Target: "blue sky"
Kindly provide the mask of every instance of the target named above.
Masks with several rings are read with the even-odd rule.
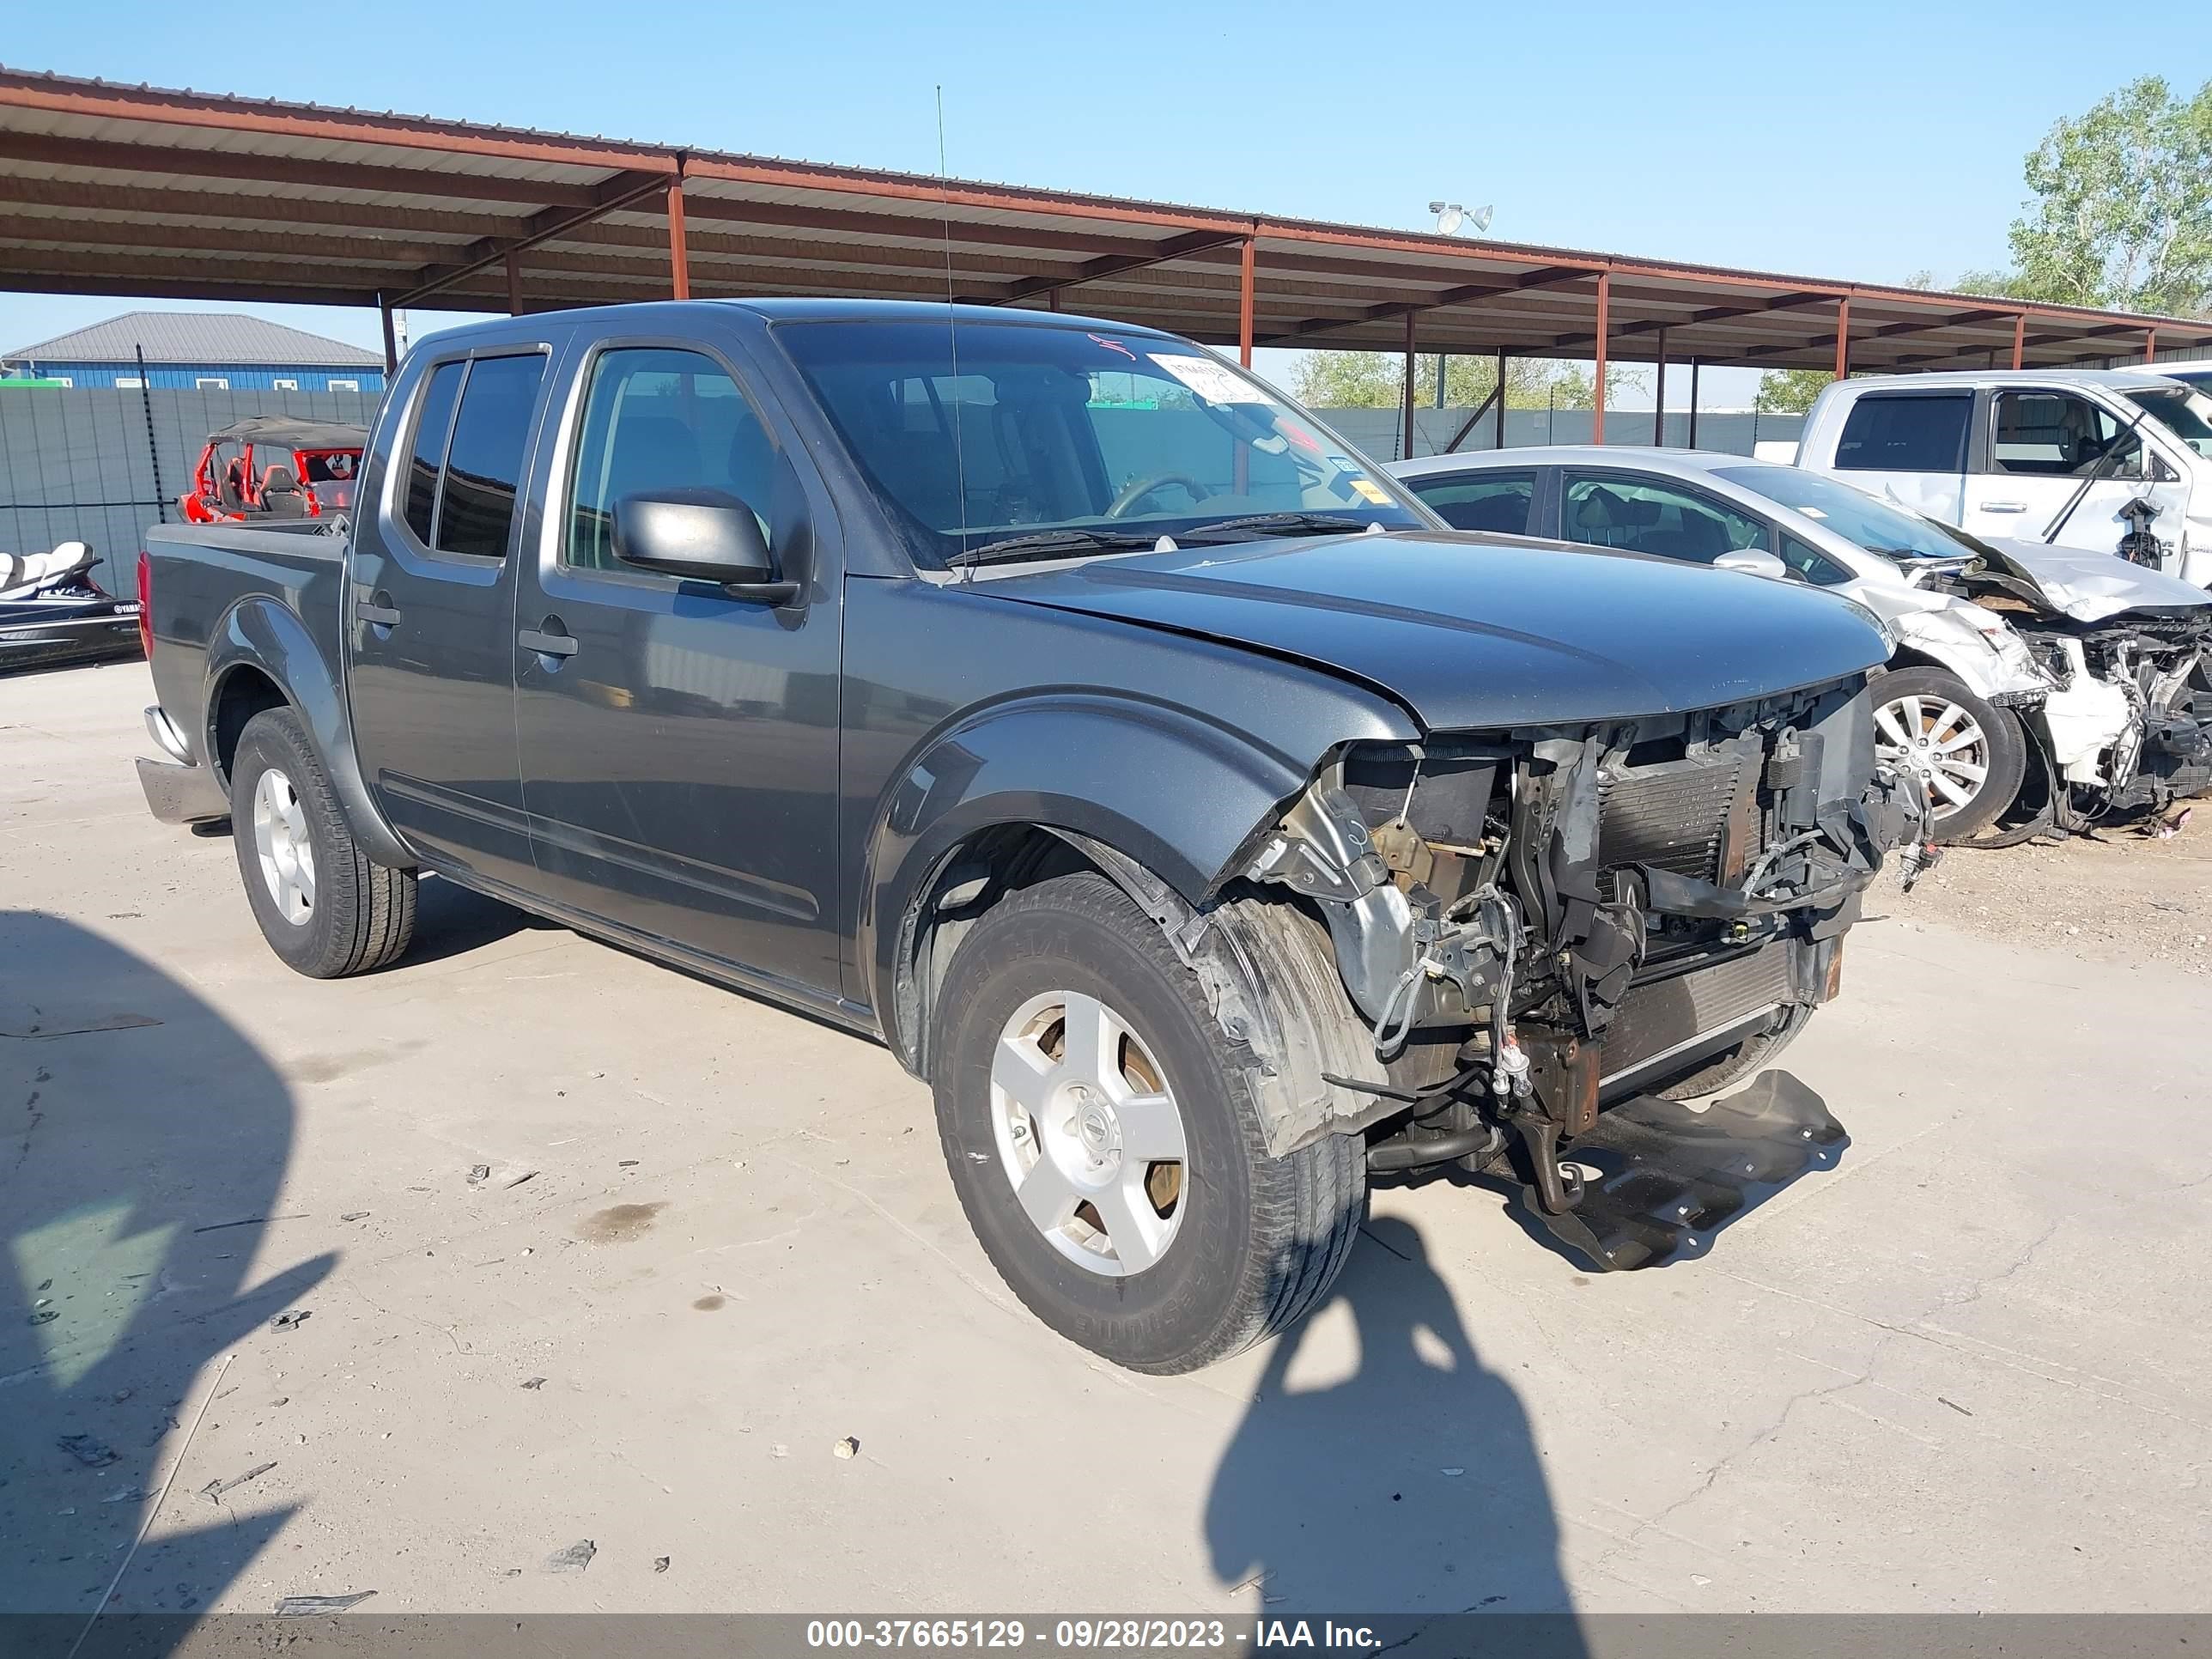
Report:
[[[928,172],[937,165],[933,88],[944,85],[950,169],[968,177],[1389,226],[1425,227],[1431,198],[1495,204],[1493,237],[1878,282],[2003,264],[2006,228],[2024,198],[2021,161],[2051,123],[2146,71],[2191,87],[2212,76],[2212,31],[2202,4],[2145,0],[2109,17],[2041,0],[1982,6],[1863,0],[1844,7],[1672,3],[1513,6],[1405,0],[1393,7],[1131,0],[1115,5],[843,3],[464,4],[381,0],[369,7],[289,9],[216,30],[208,12],[169,3],[15,7],[4,45],[10,66]],[[0,295],[0,347],[40,338],[132,304]],[[373,344],[373,318],[276,307],[269,314]]]

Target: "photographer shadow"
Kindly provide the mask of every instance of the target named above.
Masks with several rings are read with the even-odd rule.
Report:
[[[175,979],[107,939],[52,915],[0,912],[0,1532],[9,1561],[0,1576],[0,1615],[32,1652],[72,1647],[94,1611],[194,1616],[210,1607],[291,1516],[292,1508],[244,1494],[213,1507],[189,1497],[201,1466],[188,1462],[143,1544],[138,1530],[178,1459],[207,1387],[210,1364],[325,1278],[337,1258],[326,1253],[255,1280],[250,1270],[281,1202],[295,1111],[283,1080],[242,1034]],[[171,1618],[158,1628],[180,1636],[190,1619]]]
[[[1256,1586],[1254,1610],[1266,1618],[1356,1614],[1415,1615],[1483,1612],[1515,1616],[1516,1649],[1565,1659],[1583,1650],[1559,1553],[1559,1527],[1528,1415],[1512,1386],[1482,1364],[1447,1287],[1429,1263],[1419,1231],[1401,1218],[1370,1219],[1329,1302],[1273,1346],[1260,1387],[1216,1471],[1206,1511],[1206,1530],[1215,1575],[1232,1587]],[[1358,1350],[1353,1375],[1324,1387],[1297,1388],[1291,1378],[1301,1354],[1336,1326],[1339,1303],[1349,1312]]]

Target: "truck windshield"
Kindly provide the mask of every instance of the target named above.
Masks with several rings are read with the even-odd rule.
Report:
[[[1798,467],[1753,463],[1741,466],[1715,469],[1713,476],[1753,491],[1816,522],[1865,550],[1898,560],[1971,557],[1977,550],[1946,528],[1851,487]]]
[[[1042,323],[786,322],[775,331],[924,567],[1088,556],[1151,546],[1164,534],[1182,542],[1433,526],[1434,520],[1327,430],[1209,350],[1165,337]]]
[[[2212,459],[2212,398],[2201,391],[2179,389],[2129,392],[2124,395],[2200,455]]]

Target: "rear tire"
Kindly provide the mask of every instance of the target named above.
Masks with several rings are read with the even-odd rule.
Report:
[[[1922,782],[1929,810],[1929,833],[1937,841],[1958,841],[1979,832],[2014,804],[2020,793],[2027,767],[2027,736],[2014,713],[1987,702],[1948,671],[1912,665],[1881,675],[1872,684],[1877,756]],[[1951,793],[1961,787],[1969,791],[1962,800]]]
[[[1364,1212],[1364,1145],[1361,1137],[1330,1135],[1279,1159],[1268,1154],[1243,1053],[1218,1032],[1200,985],[1154,924],[1106,878],[1088,871],[1049,879],[1013,895],[978,920],[955,954],[937,1004],[933,1079],[941,1140],[953,1185],[981,1246],[1011,1290],[1047,1326],[1118,1364],[1152,1375],[1191,1371],[1235,1353],[1296,1322],[1321,1301],[1344,1264]]]
[[[396,960],[410,941],[416,914],[416,872],[377,864],[359,848],[349,831],[322,765],[296,713],[287,707],[258,714],[244,727],[230,766],[233,835],[242,879],[256,920],[272,951],[289,966],[309,978],[333,978],[371,971]]]

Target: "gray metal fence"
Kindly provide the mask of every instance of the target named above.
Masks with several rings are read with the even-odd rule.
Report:
[[[1701,411],[1698,418],[1697,448],[1749,455],[1755,441],[1796,441],[1804,423],[1802,416],[1765,413]],[[1369,457],[1380,462],[1402,459],[1402,413],[1398,408],[1338,408],[1316,410],[1320,417]],[[1507,448],[1552,444],[1583,444],[1590,441],[1594,416],[1589,410],[1513,410],[1507,411],[1504,437]],[[1421,408],[1415,410],[1414,456],[1437,454],[1466,425],[1473,410]],[[1653,412],[1608,410],[1606,438],[1609,445],[1650,445],[1655,441]],[[1496,443],[1496,411],[1485,413],[1457,447],[1462,452],[1490,449]],[[1686,410],[1668,410],[1661,443],[1679,447],[1689,445],[1689,416]]]
[[[149,523],[179,519],[177,504],[210,433],[246,416],[275,414],[367,425],[379,398],[373,393],[153,389],[21,388],[0,391],[0,552],[40,552],[70,539],[86,541],[101,557],[95,576],[111,592],[131,592],[141,532]]]
[[[210,433],[247,415],[277,414],[368,425],[379,398],[368,393],[154,389],[38,389],[0,390],[0,552],[37,552],[71,538],[86,542],[101,556],[95,575],[112,592],[131,592],[141,532],[149,523],[179,518],[176,504]],[[1795,440],[1803,422],[1796,416],[1703,413],[1698,422],[1699,447],[1747,454],[1757,440]],[[1401,413],[1393,408],[1318,410],[1322,418],[1370,458],[1382,462],[1400,458]],[[1513,410],[1506,415],[1506,446],[1588,442],[1593,417],[1589,410]],[[1417,410],[1414,453],[1437,453],[1468,422],[1468,410]],[[1607,416],[1607,440],[1620,445],[1652,442],[1651,414],[1613,411]],[[1495,412],[1483,416],[1460,446],[1462,450],[1486,449],[1495,442]],[[1679,445],[1688,442],[1687,414],[1669,412],[1663,441]]]

